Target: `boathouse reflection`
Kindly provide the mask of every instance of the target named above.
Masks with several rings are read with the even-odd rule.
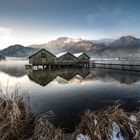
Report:
[[[52,70],[48,69],[37,70],[29,69],[27,70],[27,74],[29,78],[29,79],[38,84],[42,86],[46,86],[48,84],[52,81],[58,76],[68,81],[75,77],[76,75],[80,75],[83,78],[85,78],[90,72],[89,68],[84,68],[82,69],[58,69],[60,70],[56,69],[50,69]]]

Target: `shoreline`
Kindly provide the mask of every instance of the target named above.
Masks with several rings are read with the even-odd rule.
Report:
[[[17,140],[21,139],[22,140],[74,140],[98,140],[102,139],[107,140],[129,140],[127,139],[135,140],[139,140],[140,136],[140,132],[139,134],[140,128],[140,113],[138,112],[134,113],[130,113],[126,112],[117,104],[113,106],[110,106],[99,111],[94,111],[86,110],[81,117],[80,123],[76,126],[75,125],[75,130],[71,133],[66,133],[65,129],[62,129],[54,126],[51,122],[51,120],[54,116],[53,117],[53,112],[48,112],[37,117],[32,111],[29,102],[25,96],[18,95],[15,90],[15,94],[10,96],[4,94],[0,96],[0,102],[1,100],[0,109],[0,139],[5,140],[10,140],[12,139]]]

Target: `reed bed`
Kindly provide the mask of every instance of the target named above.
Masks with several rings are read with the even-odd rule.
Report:
[[[79,124],[76,128],[75,132],[73,134],[73,139],[76,140],[78,135],[81,134],[88,136],[91,140],[140,140],[140,125],[139,113],[133,114],[128,113],[121,109],[119,105],[114,105],[116,106],[109,107],[103,110],[98,112],[87,110],[81,118],[81,122]]]
[[[56,128],[49,122],[48,118],[45,117],[47,116],[42,115],[44,116],[42,116],[38,119],[36,120],[35,124],[34,133],[32,137],[33,140],[64,140],[64,134],[62,130],[63,129]]]
[[[0,140],[65,140],[65,134],[63,130],[59,128],[56,128],[51,122],[52,113],[47,113],[42,115],[38,117],[32,112],[28,99],[26,96],[16,94],[11,96],[2,94],[0,96]],[[110,107],[109,107],[99,111],[94,111],[86,110],[81,118],[80,122],[73,133],[73,140],[118,140],[113,138],[120,138],[119,140],[140,140],[140,114],[139,112],[134,114],[132,113],[128,113],[121,109],[119,105],[115,105]],[[82,135],[86,136],[84,138],[80,138],[81,136]]]
[[[24,140],[30,137],[31,134],[34,126],[34,116],[30,109],[30,108],[29,104],[28,104],[23,96],[11,96],[11,97],[3,95],[3,96],[0,97],[0,140],[20,140],[18,139]]]
[[[49,122],[49,118],[48,113],[45,114],[40,116],[39,118],[36,117],[32,111],[30,105],[26,96],[22,95],[15,94],[11,96],[7,95],[1,94],[0,99],[0,140],[63,140],[64,138],[63,131],[60,129],[56,128]]]

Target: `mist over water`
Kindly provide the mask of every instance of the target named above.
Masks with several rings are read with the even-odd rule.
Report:
[[[11,92],[18,83],[21,92],[28,92],[30,97],[29,99],[33,110],[37,115],[44,113],[48,111],[53,111],[55,115],[54,124],[64,128],[69,128],[69,130],[72,130],[79,120],[79,116],[82,114],[85,109],[99,110],[106,106],[114,104],[117,101],[119,101],[124,109],[131,112],[134,111],[139,110],[140,94],[140,72],[122,71],[118,70],[96,69],[93,68],[89,69],[59,69],[47,70],[49,69],[43,70],[25,70],[24,65],[28,63],[27,61],[7,61],[0,61],[0,86],[3,91],[8,87],[8,91]]]

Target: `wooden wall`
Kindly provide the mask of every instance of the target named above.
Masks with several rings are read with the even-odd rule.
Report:
[[[56,57],[52,55],[48,52],[44,50],[43,50],[41,51],[40,51],[34,55],[30,58],[29,59],[29,63],[33,65],[47,65],[49,63],[57,63],[57,58]]]

